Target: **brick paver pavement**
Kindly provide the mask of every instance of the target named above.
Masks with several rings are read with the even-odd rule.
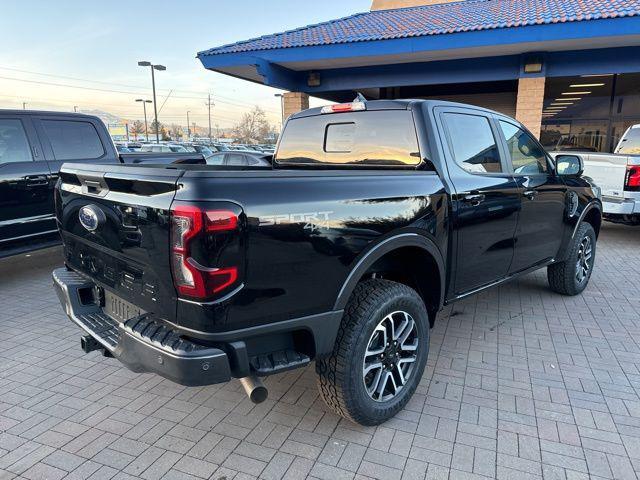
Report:
[[[173,479],[204,478],[220,479],[281,478],[474,479],[478,478],[572,480],[591,478],[635,479],[640,469],[640,319],[638,308],[640,289],[640,230],[607,224],[601,236],[595,273],[585,294],[571,299],[548,292],[544,270],[451,306],[441,313],[432,334],[428,368],[413,400],[396,418],[377,428],[363,428],[336,417],[317,396],[313,367],[268,378],[269,400],[255,407],[248,401],[237,382],[203,388],[184,388],[155,376],[134,374],[96,352],[86,355],[79,350],[79,330],[66,319],[51,286],[50,271],[61,262],[58,248],[0,262],[0,478],[58,479],[113,478]]]

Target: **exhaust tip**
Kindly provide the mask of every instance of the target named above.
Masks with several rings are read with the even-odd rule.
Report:
[[[241,384],[250,400],[255,404],[263,403],[268,397],[268,390],[259,378],[254,376],[246,377],[240,379]]]

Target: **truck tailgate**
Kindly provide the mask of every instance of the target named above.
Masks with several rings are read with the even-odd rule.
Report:
[[[175,320],[176,294],[171,277],[170,260],[170,209],[182,171],[178,170],[148,167],[92,165],[66,165],[62,167],[56,195],[56,213],[59,229],[64,241],[65,264],[104,287],[106,299],[105,308],[114,316],[121,319],[138,314],[140,310],[155,314],[170,321]]]
[[[597,153],[582,154],[585,166],[584,175],[591,177],[600,188],[604,197],[610,197],[623,198],[624,194],[624,185],[627,168],[628,157],[621,155]]]

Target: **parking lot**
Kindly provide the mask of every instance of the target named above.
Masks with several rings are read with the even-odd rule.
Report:
[[[80,332],[64,315],[51,285],[50,271],[62,262],[59,247],[0,261],[0,478],[58,479],[63,478],[211,478],[215,479],[282,478],[473,479],[477,478],[574,480],[586,478],[633,479],[640,471],[640,318],[638,311],[640,229],[606,224],[600,238],[594,276],[583,296],[563,297],[548,292],[544,270],[445,308],[432,331],[429,364],[417,393],[403,412],[382,426],[364,429],[330,413],[317,395],[313,367],[267,378],[270,399],[256,407],[247,399],[238,382],[202,388],[184,388],[152,375],[132,373],[97,353],[83,354],[79,347]]]

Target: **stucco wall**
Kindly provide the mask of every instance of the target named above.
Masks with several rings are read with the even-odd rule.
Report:
[[[417,6],[437,4],[445,3],[449,3],[461,0],[373,0],[371,8],[372,11],[377,10],[382,10],[399,8]]]

